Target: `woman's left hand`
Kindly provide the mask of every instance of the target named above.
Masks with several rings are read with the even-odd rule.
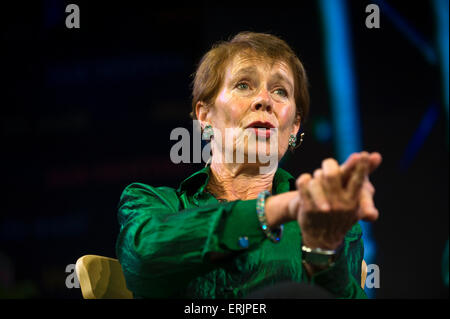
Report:
[[[368,175],[381,163],[381,156],[377,153],[362,152],[354,154],[340,167],[335,159],[327,159],[322,162],[322,168],[315,171],[313,177],[309,174],[302,174],[297,180],[299,195],[297,202],[297,220],[302,231],[303,244],[311,248],[318,248],[336,250],[342,242],[346,234],[357,221],[362,219],[372,221],[378,219],[378,212],[373,203],[374,188],[368,179]]]

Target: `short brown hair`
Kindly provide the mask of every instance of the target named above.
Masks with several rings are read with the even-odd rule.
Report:
[[[222,84],[226,66],[228,62],[238,54],[246,50],[274,61],[281,61],[287,63],[293,73],[294,79],[294,95],[296,106],[296,114],[300,116],[303,123],[306,119],[309,112],[309,105],[310,101],[308,89],[308,81],[306,73],[301,62],[289,45],[283,40],[273,35],[265,33],[245,32],[241,32],[228,41],[221,41],[215,44],[202,58],[194,75],[193,86],[192,112],[190,116],[196,120],[196,114],[195,110],[197,102],[202,101],[208,104],[212,103],[218,92]]]

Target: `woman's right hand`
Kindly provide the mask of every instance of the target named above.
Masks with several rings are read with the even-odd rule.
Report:
[[[371,173],[381,164],[382,158],[380,154],[376,152],[368,154],[367,152],[352,153],[345,162],[340,167],[341,173],[346,183],[354,172],[356,166],[361,159],[362,154],[369,155],[370,168],[369,166],[369,174]],[[369,216],[363,220],[371,221],[375,220],[378,212],[374,204],[373,198],[375,190],[367,175],[359,197],[359,204],[362,216]],[[301,196],[292,196],[288,197],[290,201],[287,205],[286,215],[284,219],[288,221],[292,221],[297,220],[298,209],[300,204]],[[313,178],[318,178],[318,174],[320,170],[316,170]],[[373,219],[369,217],[373,215]],[[298,195],[298,192],[295,192]]]
[[[322,169],[315,170],[313,178],[310,174],[302,174],[297,181],[299,197],[289,206],[291,217],[297,208],[297,220],[302,231],[304,243],[311,248],[336,249],[341,243],[346,233],[358,220],[363,219],[373,221],[378,218],[378,212],[373,202],[374,189],[367,176],[381,163],[381,154],[362,152],[358,154],[354,154],[341,166],[333,159],[323,160]]]
[[[300,201],[299,191],[291,191],[281,194],[272,196],[267,199],[265,209],[267,222],[269,227],[274,228],[280,225],[288,222],[297,220]],[[377,211],[373,202],[374,188],[367,176],[362,188],[359,199],[360,208],[363,216],[377,215]],[[362,154],[367,154],[365,151],[360,153],[353,153],[348,158],[340,167],[344,179],[349,179],[361,157]],[[369,173],[375,170],[381,163],[381,155],[377,153],[371,153],[369,156],[370,166]]]

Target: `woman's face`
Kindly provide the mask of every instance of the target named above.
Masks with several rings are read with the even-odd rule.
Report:
[[[260,57],[236,55],[226,68],[222,85],[212,106],[208,108],[207,115],[198,118],[212,125],[214,129],[220,131],[222,139],[222,146],[232,145],[234,154],[241,149],[246,159],[252,153],[262,152],[266,155],[273,154],[274,148],[278,152],[277,160],[281,159],[288,147],[289,134],[296,134],[300,126],[300,118],[296,116],[296,108],[294,96],[294,81],[292,72],[286,63],[279,61],[272,62]],[[216,134],[213,140],[212,146],[213,156],[222,151],[218,148]],[[233,142],[228,145],[226,140],[227,136],[227,130],[233,132]],[[272,144],[272,153],[270,149],[270,144]]]

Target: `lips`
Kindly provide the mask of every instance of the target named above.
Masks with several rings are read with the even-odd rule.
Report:
[[[275,128],[275,127],[272,123],[265,121],[255,121],[251,123],[245,128],[263,128],[268,129]]]
[[[266,139],[270,137],[272,133],[271,129],[276,127],[271,123],[267,121],[254,121],[247,126],[246,129],[250,129],[254,131],[254,133],[258,136],[264,137]]]

